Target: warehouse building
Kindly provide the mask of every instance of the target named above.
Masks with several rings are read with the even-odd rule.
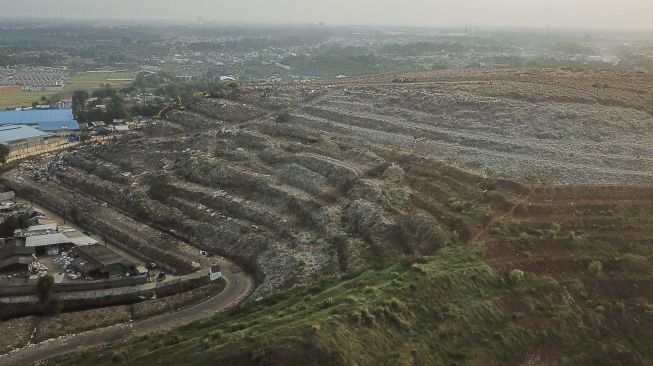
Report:
[[[51,109],[49,110],[25,110],[0,112],[0,125],[24,125],[34,127],[42,131],[54,133],[68,133],[79,130],[79,125],[73,116],[72,109]]]
[[[23,125],[10,125],[8,126],[0,126],[0,144],[8,146],[12,150],[26,149],[32,147],[43,145],[46,138],[52,137],[52,135],[37,129]]]

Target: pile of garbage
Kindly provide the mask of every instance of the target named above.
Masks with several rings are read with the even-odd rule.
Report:
[[[43,165],[39,168],[33,171],[32,176],[33,181],[39,181],[44,179],[49,180],[51,179],[51,174],[58,171],[65,171],[67,168],[67,164],[61,157],[57,160],[53,161]]]
[[[44,265],[38,261],[34,261],[28,265],[28,271],[33,274],[36,274],[40,276],[44,276],[48,273],[48,268]]]
[[[68,269],[68,268],[70,264],[73,260],[73,258],[69,256],[69,253],[64,251],[65,252],[62,252],[60,256],[55,259],[55,262],[64,270]]]

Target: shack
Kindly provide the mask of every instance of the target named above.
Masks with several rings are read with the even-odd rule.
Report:
[[[68,250],[74,246],[73,242],[70,238],[59,232],[29,236],[25,237],[25,247],[34,248],[37,255],[57,255],[62,251]]]
[[[84,275],[93,278],[117,278],[133,274],[135,273],[136,264],[123,257],[111,250],[99,244],[90,245],[77,247],[72,250],[72,255],[78,257],[71,262],[71,266]]]

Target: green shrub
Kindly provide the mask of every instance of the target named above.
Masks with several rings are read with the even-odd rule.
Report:
[[[122,352],[117,350],[113,350],[111,354],[111,359],[113,363],[117,363],[118,364],[123,363],[126,359],[125,354]]]
[[[601,261],[595,260],[596,261],[592,261],[588,266],[588,271],[592,274],[596,276],[600,275],[602,273],[603,267]]]
[[[523,280],[524,276],[524,272],[521,270],[517,269],[513,269],[509,274],[509,278],[510,282],[514,285],[517,284]]]
[[[222,330],[217,330],[211,333],[211,338],[215,340],[223,338],[225,336],[225,332]]]

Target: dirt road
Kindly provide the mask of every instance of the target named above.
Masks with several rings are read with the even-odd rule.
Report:
[[[67,353],[93,346],[121,341],[134,336],[140,336],[154,332],[170,329],[195,321],[206,318],[232,307],[246,298],[254,290],[254,283],[252,278],[233,263],[224,261],[221,265],[222,274],[227,283],[225,289],[218,295],[202,303],[174,312],[136,322],[112,326],[52,340],[23,348],[12,353],[0,356],[0,366],[22,366],[31,364]]]

